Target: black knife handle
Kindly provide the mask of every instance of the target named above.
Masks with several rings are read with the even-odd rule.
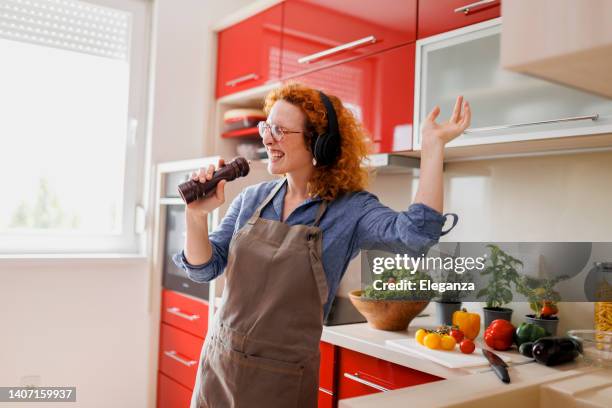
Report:
[[[491,365],[492,370],[493,370],[500,379],[505,383],[510,383],[510,379],[507,367],[499,365]]]

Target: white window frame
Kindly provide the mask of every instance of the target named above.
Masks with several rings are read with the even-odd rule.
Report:
[[[90,4],[122,10],[131,13],[131,33],[129,41],[129,76],[128,127],[131,131],[126,130],[125,166],[123,183],[122,220],[122,235],[103,234],[81,235],[76,236],[52,234],[35,238],[15,233],[0,234],[0,258],[26,257],[36,258],[48,256],[53,257],[100,257],[105,258],[111,255],[145,257],[146,243],[146,209],[148,205],[148,181],[150,177],[147,171],[148,104],[151,38],[152,2],[148,0],[85,0]],[[134,120],[137,126],[133,129]]]

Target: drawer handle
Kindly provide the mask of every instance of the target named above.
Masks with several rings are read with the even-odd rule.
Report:
[[[464,13],[466,16],[474,8],[482,6],[487,4],[496,2],[498,0],[483,0],[472,3],[466,5],[455,9],[454,12],[457,13]]]
[[[200,316],[196,314],[191,315],[181,312],[179,308],[177,307],[170,307],[172,308],[167,308],[167,312],[172,314],[190,321],[192,321],[196,320],[200,318]]]
[[[576,121],[587,120],[597,121],[600,115],[596,113],[592,115],[572,117],[547,120],[531,122],[511,124],[502,125],[498,126],[484,127],[470,129],[466,129],[463,133],[467,134],[475,133],[494,130],[500,130],[512,128],[523,127],[543,124],[556,123]]]
[[[245,82],[251,80],[255,80],[260,79],[258,75],[254,73],[251,73],[246,75],[230,80],[225,83],[227,87],[228,86],[233,87],[240,83]]]
[[[357,372],[354,374],[344,373],[344,377],[362,384],[375,389],[379,391],[385,392],[389,391],[389,389],[374,383],[366,380],[359,377]]]
[[[319,59],[325,58],[338,53],[345,50],[352,49],[376,43],[377,41],[376,37],[372,35],[347,43],[331,48],[306,56],[300,58],[296,61],[300,64],[305,64],[313,62]]]
[[[198,361],[192,360],[188,361],[178,356],[178,353],[174,350],[170,350],[172,351],[164,351],[164,354],[169,357],[175,360],[188,367],[190,367],[198,363],[196,362]]]

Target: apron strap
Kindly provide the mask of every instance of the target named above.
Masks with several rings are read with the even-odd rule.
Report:
[[[323,200],[319,206],[315,219],[315,220],[312,225],[313,226],[317,227],[326,209],[328,204],[327,200]]]
[[[255,224],[256,220],[260,217],[261,210],[267,205],[286,182],[287,178],[285,177],[283,180],[276,185],[262,203],[255,211],[248,221],[249,224]]]

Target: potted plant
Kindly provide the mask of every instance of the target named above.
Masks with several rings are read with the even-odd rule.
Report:
[[[357,309],[367,320],[370,325],[377,329],[395,331],[406,330],[410,322],[425,309],[434,294],[433,291],[420,289],[420,281],[431,280],[429,276],[423,272],[412,272],[408,269],[390,269],[384,271],[380,276],[378,285],[373,284],[369,285],[363,290],[358,290],[348,293],[351,301]],[[381,288],[380,282],[396,285],[392,290],[389,286]],[[407,288],[408,282],[414,282],[411,289]],[[405,285],[407,287],[398,289],[397,285]]]
[[[469,292],[465,290],[446,290],[440,293],[434,300],[436,307],[436,314],[439,325],[444,325],[448,326],[452,325],[452,318],[454,312],[461,310],[462,300]],[[434,280],[441,283],[466,283],[471,282],[471,276],[470,272],[458,273],[452,270],[443,270],[433,276]]]
[[[487,264],[481,273],[484,275],[490,275],[488,286],[478,291],[477,298],[486,298],[486,307],[483,307],[485,330],[493,320],[500,319],[511,321],[512,309],[503,307],[502,306],[512,301],[513,295],[511,288],[511,284],[516,282],[519,277],[517,267],[522,266],[522,262],[506,253],[497,246],[491,244],[486,246],[490,249],[490,257]]]
[[[552,335],[556,335],[559,321],[557,314],[558,313],[557,302],[561,300],[561,296],[553,287],[558,283],[571,277],[564,275],[550,279],[543,279],[535,278],[523,275],[519,277],[516,283],[517,291],[527,297],[531,310],[535,313],[526,315],[526,322],[539,326],[543,328]]]

